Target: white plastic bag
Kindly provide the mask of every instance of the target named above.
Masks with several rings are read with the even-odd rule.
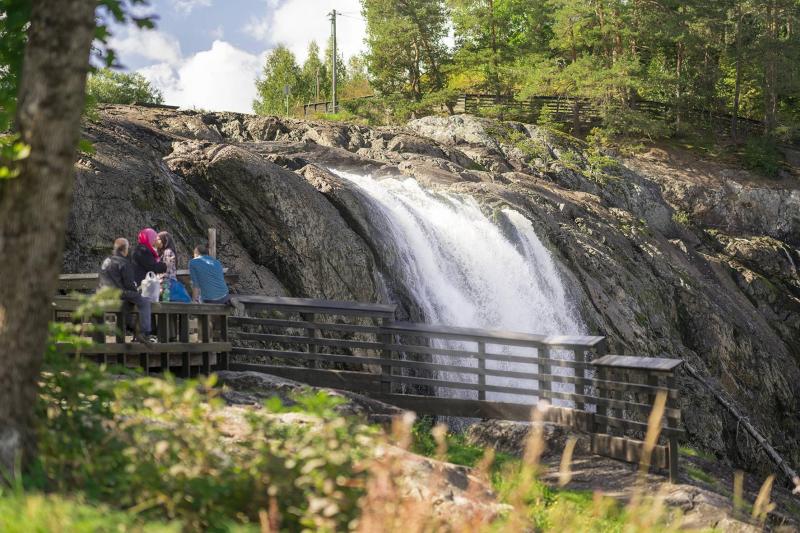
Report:
[[[143,297],[150,300],[151,302],[158,303],[161,289],[161,284],[153,271],[147,273],[140,286],[140,292]]]

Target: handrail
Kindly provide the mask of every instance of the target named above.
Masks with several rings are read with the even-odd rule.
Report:
[[[96,289],[99,278],[99,274],[95,272],[93,273],[73,273],[61,274],[59,277],[59,290],[64,292],[71,291],[87,291]],[[178,279],[189,287],[191,283],[189,270],[181,269],[176,271]],[[227,283],[234,283],[238,281],[238,274],[226,268],[223,269]]]
[[[244,305],[277,307],[307,311],[314,311],[325,314],[336,314],[341,311],[368,314],[374,314],[378,316],[394,316],[397,305],[378,304],[344,301],[322,300],[318,299],[282,297],[254,295],[236,296],[237,301]]]
[[[598,336],[571,336],[541,335],[512,331],[437,325],[407,322],[395,322],[381,328],[386,332],[416,334],[424,333],[440,338],[462,339],[466,340],[491,342],[496,341],[505,341],[525,346],[537,345],[568,348],[577,347],[593,348],[603,345],[606,337]]]
[[[591,433],[593,452],[623,460],[638,461],[643,455],[644,443],[630,436],[647,431],[647,418],[657,394],[667,394],[661,433],[669,445],[656,445],[651,465],[669,469],[671,479],[677,479],[677,441],[684,435],[674,373],[682,361],[674,359],[605,355],[606,342],[603,336],[564,336],[392,321],[396,307],[391,305],[280,297],[248,296],[238,297],[246,312],[269,312],[268,317],[236,316],[230,319],[234,361],[230,369],[264,372],[321,386],[355,391],[423,414],[528,420],[530,407],[525,401],[551,400],[557,405],[547,410],[546,420]],[[513,401],[491,399],[490,394],[510,394],[520,399]],[[521,367],[508,367],[506,363],[522,363]],[[350,323],[337,317],[351,315]],[[323,321],[324,316],[336,316],[335,320]],[[601,357],[592,361],[589,352]],[[435,340],[456,341],[449,345]],[[366,325],[362,318],[374,320]],[[564,407],[569,401],[575,407]]]

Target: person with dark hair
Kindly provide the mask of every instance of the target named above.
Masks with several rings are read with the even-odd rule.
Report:
[[[205,303],[228,303],[230,299],[229,291],[224,278],[224,271],[220,261],[208,255],[208,248],[206,244],[202,243],[195,246],[194,257],[189,263],[189,268],[192,285],[193,301]]]
[[[134,306],[138,309],[139,318],[138,329],[135,338],[141,342],[148,344],[157,341],[156,337],[150,335],[151,331],[151,303],[149,299],[145,298],[138,292],[132,263],[128,258],[130,244],[127,239],[119,238],[114,241],[112,254],[103,261],[99,275],[99,286],[115,288],[121,290],[121,299],[124,306],[132,310]],[[128,324],[128,327],[135,329],[135,324]],[[118,325],[123,328],[127,325]]]
[[[157,232],[151,228],[146,228],[141,230],[138,236],[138,243],[131,256],[134,272],[134,278],[137,285],[141,284],[148,272],[152,272],[156,274],[166,273],[167,269],[167,265],[160,261],[159,255],[156,248],[161,246]]]
[[[175,248],[174,241],[170,234],[166,231],[162,231],[158,233],[158,239],[161,243],[160,254],[160,261],[166,265],[166,279],[177,280],[177,253]]]

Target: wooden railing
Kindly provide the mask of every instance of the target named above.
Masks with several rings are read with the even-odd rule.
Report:
[[[681,360],[607,355],[603,336],[548,336],[514,332],[394,322],[395,306],[305,299],[246,296],[238,298],[248,315],[229,317],[231,339],[233,343],[231,370],[262,372],[294,379],[314,385],[354,391],[421,414],[475,418],[493,418],[530,421],[532,405],[544,399],[554,404],[545,412],[545,420],[589,433],[593,452],[631,462],[642,460],[647,419],[657,395],[662,391],[668,398],[660,434],[667,444],[654,447],[650,465],[669,470],[672,479],[677,479],[677,441],[683,435],[674,374]]]
[[[122,304],[106,306],[100,315],[92,318],[86,325],[112,325],[113,335],[91,331],[98,328],[87,328],[92,343],[88,346],[77,346],[73,344],[62,344],[57,347],[64,354],[89,358],[100,363],[140,367],[145,371],[170,369],[185,377],[199,373],[208,375],[214,370],[227,369],[231,345],[228,339],[228,327],[227,318],[231,313],[231,307],[225,305],[174,303],[152,303],[153,323],[158,342],[146,344],[137,341],[125,330],[129,315],[139,312]],[[53,298],[52,309],[54,321],[72,321],[74,312],[81,304],[80,300],[63,296]]]
[[[603,112],[601,102],[595,99],[567,96],[533,96],[526,98],[521,98],[483,94],[465,94],[459,96],[454,107],[454,113],[462,113],[478,115],[490,112],[508,120],[518,120],[531,123],[538,123],[545,117],[553,122],[572,123],[576,120],[583,127],[595,125],[602,120]],[[734,117],[728,113],[690,108],[680,110],[668,104],[649,100],[635,100],[630,103],[631,108],[659,120],[674,120],[677,113],[681,114],[684,120],[706,125],[719,133],[730,135]],[[737,117],[736,124],[738,135],[760,135],[765,132],[764,122],[744,117]]]
[[[59,277],[58,292],[62,294],[68,294],[71,292],[85,292],[94,291],[98,285],[98,273],[73,273],[71,274],[61,274]],[[191,278],[188,270],[177,270],[177,278],[185,285],[187,289],[191,290]],[[229,285],[238,281],[238,275],[224,268],[225,276],[226,281]]]

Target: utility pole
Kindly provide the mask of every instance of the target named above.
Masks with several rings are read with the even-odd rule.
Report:
[[[333,108],[332,112],[335,114],[337,110],[337,51],[336,28],[336,22],[337,12],[334,8],[329,14],[331,22],[332,40],[332,108]]]

